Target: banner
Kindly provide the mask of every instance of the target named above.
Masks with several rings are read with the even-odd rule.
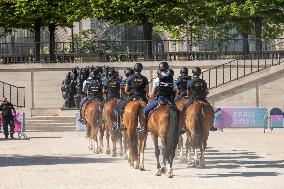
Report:
[[[21,127],[22,129],[21,122],[21,114],[18,112],[17,112],[15,117],[14,115],[14,125],[15,127],[14,131],[17,132],[21,132]],[[0,132],[3,132],[2,115],[2,112],[0,112]]]
[[[283,113],[281,109],[277,108],[273,108],[272,110],[271,108],[270,115],[270,128],[284,128],[284,124]]]
[[[79,121],[80,117],[80,112],[77,112],[76,115],[76,131],[78,132],[82,131],[86,131],[86,126]]]
[[[267,122],[267,109],[263,108],[247,108],[237,107],[234,107],[230,108],[221,108],[221,115],[218,115],[216,111],[215,118],[215,124],[217,128],[266,128]]]

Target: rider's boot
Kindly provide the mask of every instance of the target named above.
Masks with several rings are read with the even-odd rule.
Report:
[[[147,126],[148,116],[146,115],[144,115],[143,120],[143,125],[139,128],[137,128],[137,132],[142,135],[148,134],[147,133]]]

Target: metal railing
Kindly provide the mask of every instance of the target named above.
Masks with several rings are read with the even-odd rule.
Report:
[[[25,107],[25,87],[18,87],[4,82],[0,81],[0,97],[7,97],[8,101],[14,105],[18,107]]]
[[[284,62],[284,56],[278,53],[272,54],[267,54],[263,53],[261,54],[256,54],[254,55],[256,56],[245,59],[239,59],[233,60],[224,64],[214,67],[202,72],[201,77],[206,81],[208,85],[208,89],[212,89],[228,83],[239,79],[252,74],[256,73],[273,66],[278,65]]]
[[[188,61],[197,60],[209,60],[231,58],[251,57],[260,51],[271,54],[276,53],[280,50],[284,50],[284,39],[280,38],[281,39],[274,39],[262,40],[262,49],[257,51],[255,43],[255,39],[244,40],[242,39],[209,39],[187,40],[161,40],[151,41],[139,40],[117,41],[98,41],[76,42],[55,42],[53,45],[48,42],[34,43],[0,43],[0,63],[8,64],[13,63],[23,63],[46,62],[50,62],[50,46],[54,47],[55,62],[64,63],[68,63],[84,61],[100,61],[104,62],[125,61],[162,60],[169,60],[167,61],[178,60]],[[40,61],[35,61],[35,51],[40,52]]]

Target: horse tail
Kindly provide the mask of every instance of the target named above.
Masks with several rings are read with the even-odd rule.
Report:
[[[196,148],[199,146],[201,136],[202,130],[201,132],[202,127],[201,122],[202,121],[201,118],[203,111],[203,107],[201,103],[198,103],[197,105],[195,117],[194,121],[196,122],[194,122],[195,128],[195,135],[193,143],[193,147]]]
[[[168,130],[166,142],[166,146],[165,153],[166,158],[173,159],[175,155],[175,150],[177,146],[179,137],[179,116],[178,111],[175,107],[171,106],[169,108],[169,113]]]

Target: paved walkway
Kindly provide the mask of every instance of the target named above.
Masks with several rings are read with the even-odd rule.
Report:
[[[278,129],[272,134],[265,133],[260,129],[226,129],[222,135],[211,133],[209,139],[206,157],[207,165],[205,169],[195,169],[179,162],[179,160],[175,160],[174,167],[174,178],[170,179],[164,175],[160,177],[155,176],[155,161],[153,149],[153,144],[150,137],[148,138],[147,147],[145,158],[145,165],[146,171],[142,172],[129,167],[126,161],[119,157],[113,158],[103,154],[96,155],[87,149],[87,141],[83,133],[79,136],[74,132],[59,132],[55,133],[43,132],[28,133],[30,140],[3,140],[1,133],[0,146],[0,171],[1,175],[0,184],[0,189],[18,189],[22,188],[33,189],[41,189],[50,188],[54,189],[85,188],[136,188],[140,189],[161,188],[165,189],[170,188],[190,188],[199,189],[214,188],[214,189],[231,188],[278,189],[283,187],[284,177],[284,130]]]

